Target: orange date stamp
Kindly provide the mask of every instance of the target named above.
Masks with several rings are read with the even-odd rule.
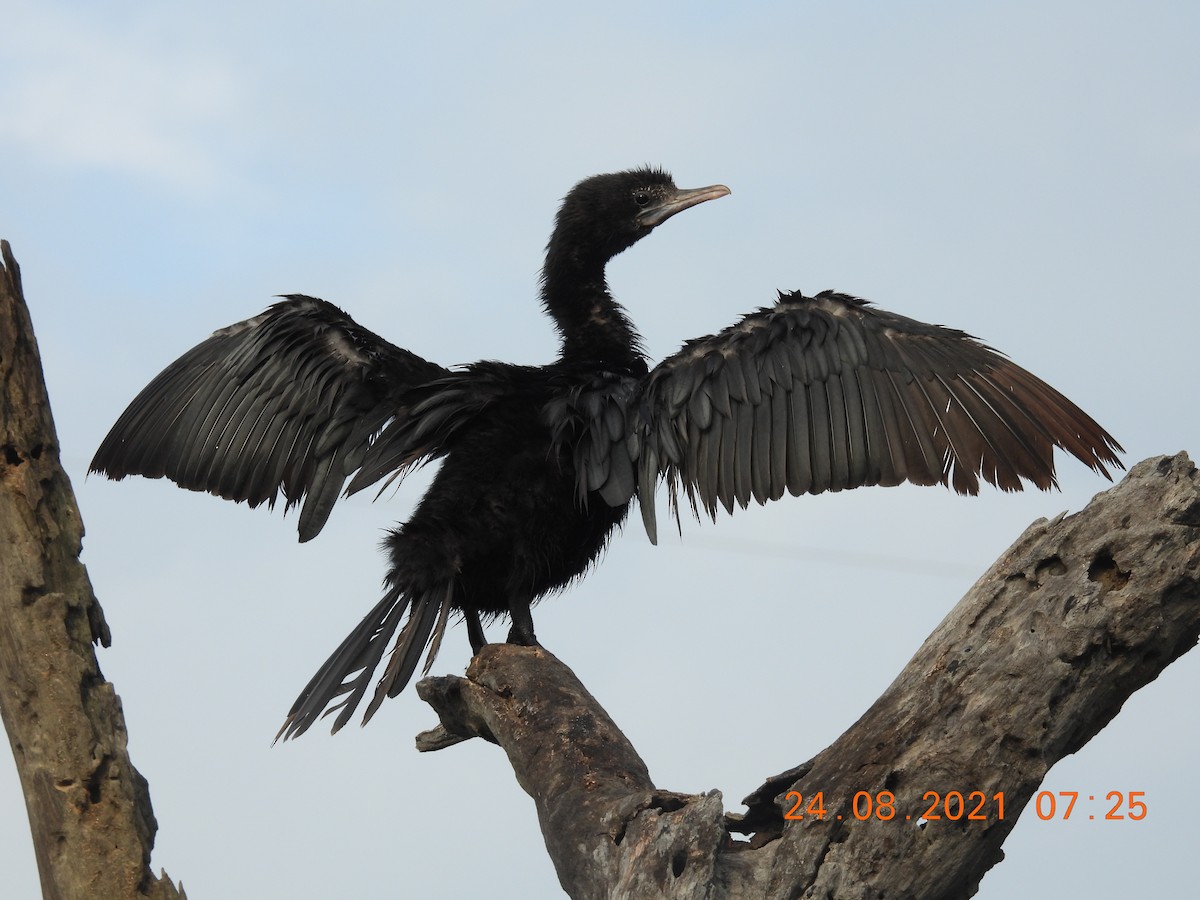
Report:
[[[920,824],[939,821],[965,821],[992,822],[1005,820],[1005,798],[1003,790],[989,796],[984,791],[925,791],[920,803],[909,809],[901,809],[893,792],[885,790],[875,792],[859,791],[854,794],[847,814],[828,811],[822,790],[808,796],[793,790],[785,794],[785,803],[790,804],[784,815],[785,820],[815,819],[819,820],[851,818],[858,821],[914,821]],[[1100,811],[1102,820],[1144,820],[1148,814],[1144,791],[1114,791],[1104,794],[1101,809],[1086,805],[1097,801],[1097,794],[1088,794],[1077,812],[1076,807],[1082,797],[1079,791],[1039,792],[1034,799],[1034,811],[1039,819],[1065,821],[1073,816],[1095,820]]]

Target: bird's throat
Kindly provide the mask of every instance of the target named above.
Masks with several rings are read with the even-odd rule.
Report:
[[[569,286],[547,282],[543,287],[543,302],[562,338],[561,359],[568,361],[596,363],[623,370],[637,367],[644,362],[639,336],[622,307],[614,300],[602,276],[598,280],[578,281]]]

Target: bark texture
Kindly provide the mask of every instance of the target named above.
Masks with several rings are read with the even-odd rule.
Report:
[[[146,782],[129,761],[125,726],[118,696],[99,670],[92,644],[109,645],[110,633],[79,557],[83,528],[71,487],[59,461],[59,449],[18,267],[7,242],[0,241],[0,616],[0,713],[10,740],[27,805],[44,898],[54,900],[149,898],[168,900],[186,896],[165,877],[154,878],[148,866],[156,827]]]
[[[1078,750],[1115,716],[1127,698],[1196,644],[1200,629],[1200,477],[1186,454],[1140,462],[1119,485],[1095,497],[1082,513],[1033,523],[942,622],[884,694],[847,732],[817,757],[770,779],[746,800],[745,814],[725,814],[719,792],[690,796],[656,790],[636,752],[568,669],[543,650],[500,645],[486,647],[462,678],[427,679],[417,689],[436,709],[443,724],[418,738],[420,749],[437,749],[476,735],[503,746],[524,789],[534,798],[548,848],[565,891],[574,898],[922,898],[970,898],[988,869],[1002,859],[1002,843],[1054,762]],[[922,821],[933,791],[940,797],[939,820]],[[806,804],[820,792],[825,814],[809,814]],[[960,792],[966,808],[946,795]]]

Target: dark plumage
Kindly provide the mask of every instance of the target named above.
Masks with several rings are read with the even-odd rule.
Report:
[[[404,474],[420,461],[442,459],[440,470],[408,522],[389,532],[386,593],[316,674],[290,712],[280,734],[299,736],[327,709],[340,729],[360,702],[397,629],[400,634],[363,719],[407,684],[427,647],[429,668],[452,610],[462,613],[474,651],[485,643],[480,619],[511,616],[510,642],[535,643],[530,604],[585,572],[637,496],[648,535],[655,541],[654,489],[666,480],[676,514],[680,489],[697,515],[792,495],[898,483],[945,484],[962,493],[977,493],[981,478],[1005,490],[1055,485],[1053,447],[1061,447],[1106,477],[1120,447],[1094,420],[1044,382],[962,332],[910,320],[841,293],[785,294],[719,334],[695,340],[649,371],[632,324],[607,290],[605,263],[679,211],[730,192],[721,185],[683,192],[660,170],[641,169],[585,179],[563,201],[547,250],[540,295],[563,340],[559,359],[543,368],[484,362],[449,370],[389,344],[325,301],[293,294],[256,317],[220,330],[167,368],[130,405],[104,441],[90,467],[117,480],[131,474],[159,477],[255,506],[284,495],[287,507],[300,504],[299,537],[307,541],[321,530],[337,497]]]

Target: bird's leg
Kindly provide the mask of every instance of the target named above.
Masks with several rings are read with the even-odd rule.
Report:
[[[478,611],[473,609],[466,609],[464,615],[469,639],[473,655],[477,655],[482,648],[487,642],[481,623]]]
[[[524,646],[539,646],[535,635],[531,612],[531,604],[529,598],[517,599],[510,597],[509,606],[512,623],[507,639],[508,643]]]

